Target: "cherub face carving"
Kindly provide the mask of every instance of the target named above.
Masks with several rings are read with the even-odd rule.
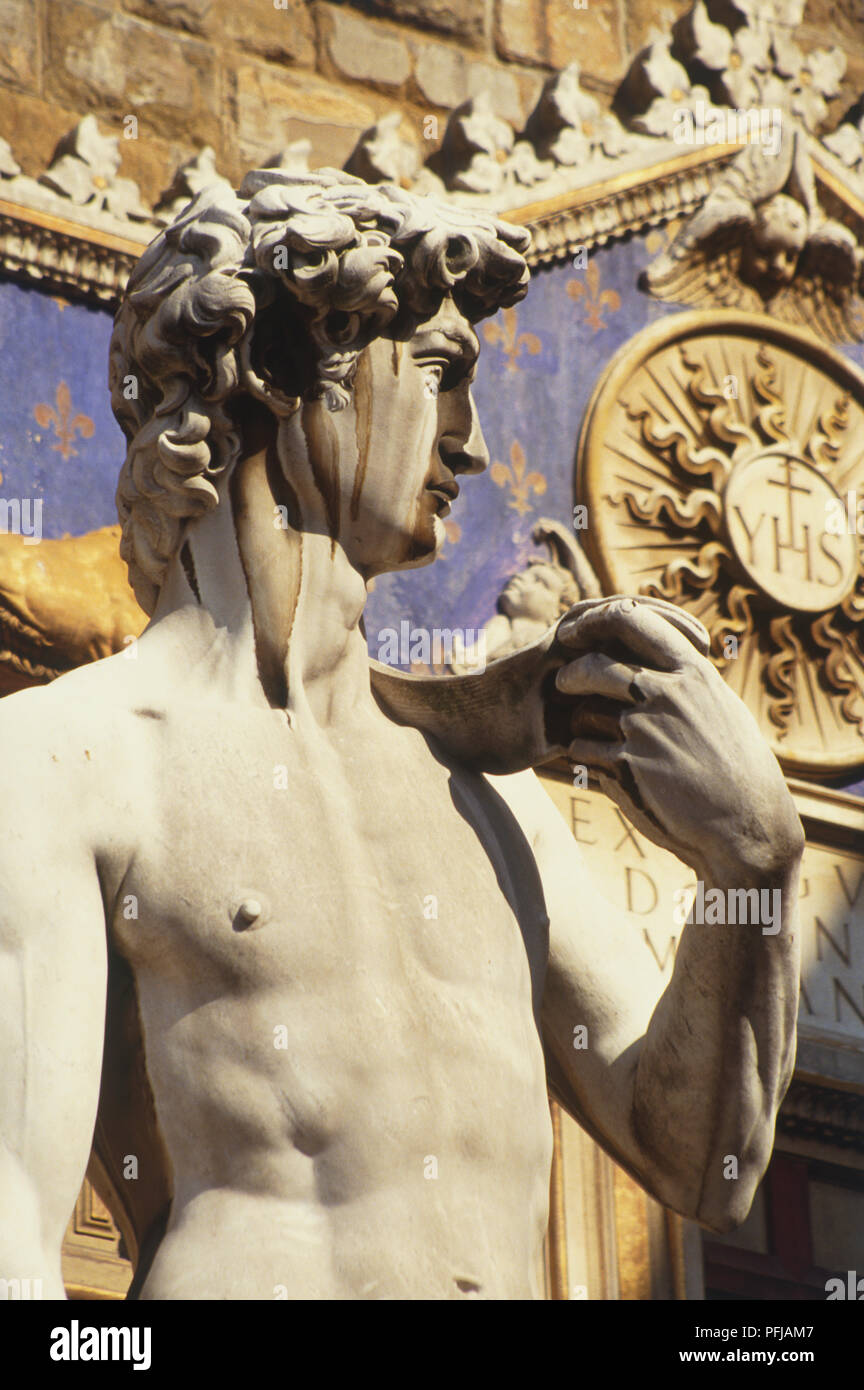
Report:
[[[808,235],[808,220],[805,208],[794,199],[784,194],[777,194],[758,207],[756,220],[750,237],[745,245],[741,266],[742,277],[757,287],[762,283],[776,289],[793,280],[801,252],[806,244]]]

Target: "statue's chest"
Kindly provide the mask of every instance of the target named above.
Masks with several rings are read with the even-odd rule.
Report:
[[[458,984],[469,981],[481,962],[503,989],[518,988],[528,972],[534,993],[539,988],[546,948],[545,907],[532,855],[510,812],[483,779],[451,772],[435,760],[418,735],[398,740],[396,749],[352,746],[321,749],[290,738],[264,746],[248,739],[241,757],[228,741],[174,752],[169,783],[161,789],[114,924],[119,943],[132,964],[164,975],[193,976],[211,988],[260,989],[306,981],[321,990],[350,974]]]

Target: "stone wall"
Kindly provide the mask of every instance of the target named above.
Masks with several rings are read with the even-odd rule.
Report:
[[[335,4],[324,0],[0,0],[0,135],[9,141],[25,174],[38,175],[48,164],[58,141],[85,113],[94,112],[104,132],[121,135],[122,175],[136,179],[147,202],[155,202],[165,187],[167,173],[205,144],[214,146],[218,169],[233,179],[296,139],[311,140],[310,163],[343,165],[360,132],[389,110],[401,109],[406,130],[421,144],[443,134],[443,115],[470,96],[488,89],[495,111],[520,129],[535,101],[545,76],[575,60],[583,66],[583,85],[608,98],[641,46],[668,30],[692,0],[581,0],[582,9],[572,0],[360,0]],[[807,0],[804,22],[795,32],[803,47],[838,43],[848,55],[841,110],[864,90],[864,14],[860,0]],[[739,10],[772,6],[773,0],[733,0]]]

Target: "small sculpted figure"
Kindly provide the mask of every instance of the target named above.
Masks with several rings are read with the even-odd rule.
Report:
[[[803,833],[780,770],[751,717],[664,604],[584,598],[539,641],[471,676],[411,679],[370,664],[361,620],[373,576],[434,561],[455,495],[488,461],[471,393],[479,318],[521,298],[529,280],[522,229],[325,169],[310,176],[272,169],[250,173],[239,192],[205,191],[158,236],[137,265],[116,320],[111,359],[113,403],[129,444],[118,490],[123,556],[148,622],[133,655],[115,654],[0,701],[5,794],[0,805],[0,1034],[0,1277],[41,1276],[46,1297],[63,1297],[60,1244],[95,1138],[96,1172],[113,1186],[136,1272],[131,1296],[146,1299],[531,1298],[547,1220],[552,1138],[546,1088],[660,1201],[718,1231],[744,1219],[771,1152],[775,1115],[793,1069],[799,976],[794,904]],[[779,892],[782,921],[684,926],[671,981],[662,986],[635,927],[593,890],[577,844],[531,769],[563,754],[588,767],[638,828],[691,866],[709,890]],[[578,711],[593,700],[609,714],[611,737],[593,737]]]
[[[601,596],[600,584],[577,541],[561,524],[552,519],[541,519],[534,528],[533,540],[546,542],[548,557],[532,557],[524,568],[511,576],[500,593],[496,613],[484,626],[483,654],[486,661],[493,661],[533,643],[557,623],[580,598]],[[450,665],[455,674],[468,674],[476,665],[468,652],[462,660],[457,650]]]

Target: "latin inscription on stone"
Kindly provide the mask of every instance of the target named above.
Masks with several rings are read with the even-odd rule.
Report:
[[[663,977],[670,976],[681,928],[675,921],[675,910],[682,888],[695,895],[696,879],[691,869],[646,839],[608,798],[588,788],[573,788],[563,781],[543,777],[542,782],[570,826],[598,888],[611,902],[631,913],[635,934]],[[802,983],[799,1022],[830,1035],[864,1036],[864,856],[808,843],[804,853],[800,889],[802,944]]]

